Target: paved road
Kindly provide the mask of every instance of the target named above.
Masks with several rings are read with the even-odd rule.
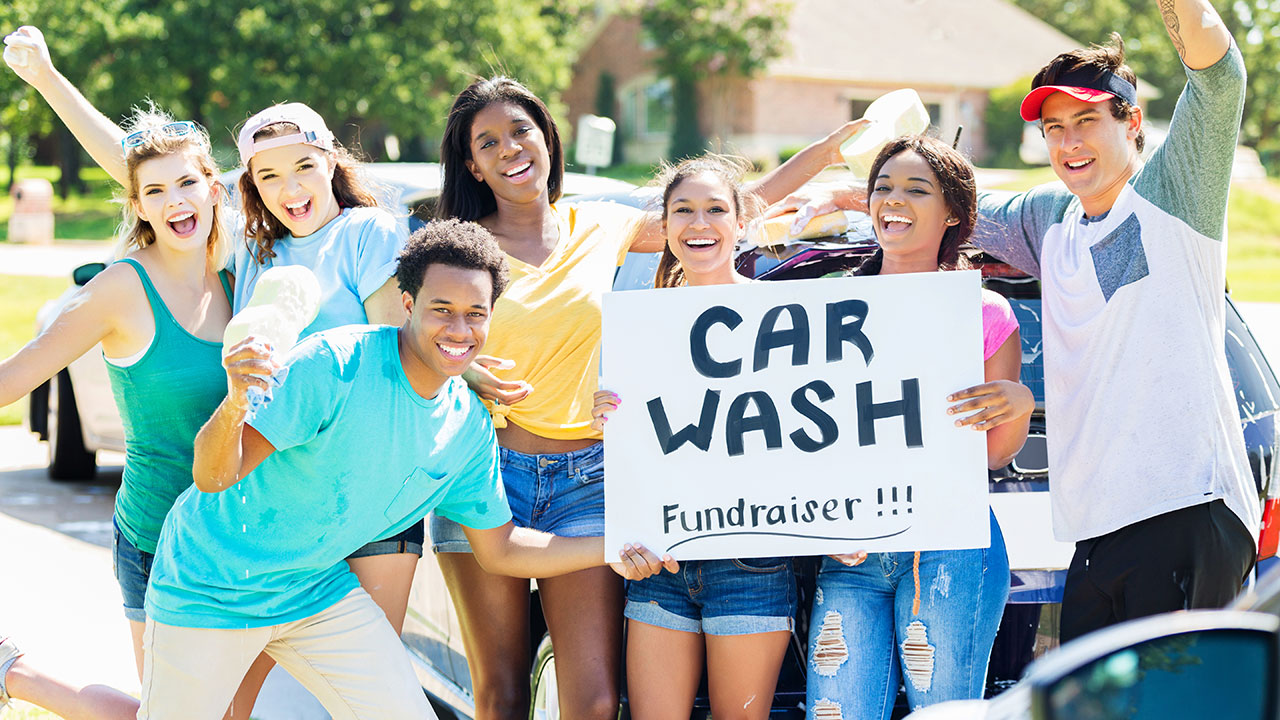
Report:
[[[111,257],[113,244],[109,242],[75,241],[62,241],[52,245],[28,245],[12,243],[0,243],[0,270],[3,274],[32,276],[69,277],[71,270],[80,265],[91,262],[105,262]]]
[[[119,484],[123,455],[107,452],[99,453],[100,473],[94,482],[53,483],[46,476],[47,454],[45,446],[19,426],[0,427],[0,547],[5,561],[0,579],[0,636],[13,635],[34,662],[70,682],[107,684],[136,695],[139,689],[128,626],[122,613],[119,590],[113,574],[111,552],[112,535],[111,520],[115,489]],[[284,672],[271,675],[253,715],[260,720],[315,720],[328,717],[319,704]]]

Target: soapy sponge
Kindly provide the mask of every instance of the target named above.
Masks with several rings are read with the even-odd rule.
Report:
[[[317,316],[321,298],[321,289],[315,275],[306,267],[293,265],[270,268],[263,273],[256,285],[250,300],[243,309],[232,318],[224,331],[223,344],[224,352],[250,335],[271,343],[276,353],[283,353],[296,344],[299,335]]]

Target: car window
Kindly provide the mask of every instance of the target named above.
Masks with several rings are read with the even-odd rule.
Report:
[[[1228,304],[1225,345],[1227,361],[1241,419],[1246,420],[1280,411],[1280,385],[1261,351],[1234,308]],[[1022,346],[1021,382],[1030,388],[1038,402],[1044,403],[1043,366],[1043,347],[1041,329],[1041,300],[1027,298],[1010,298],[1010,303],[1019,322]]]
[[[1276,412],[1280,407],[1280,387],[1270,366],[1234,306],[1228,303],[1226,317],[1226,353],[1233,389],[1235,393],[1241,419],[1248,420]]]

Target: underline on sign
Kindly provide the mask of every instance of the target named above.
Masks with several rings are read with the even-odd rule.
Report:
[[[709,534],[685,539],[670,546],[665,550],[668,552],[677,547],[693,541],[711,538],[747,535],[754,535],[786,537],[805,539],[816,539],[846,541],[866,541],[890,538],[906,532],[912,528],[908,527],[892,533],[875,536],[857,537],[838,537],[792,533],[760,531],[740,531]]]

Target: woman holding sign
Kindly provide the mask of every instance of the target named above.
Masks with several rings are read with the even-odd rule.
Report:
[[[490,403],[500,445],[503,477],[516,524],[566,536],[603,535],[603,452],[590,413],[598,376],[602,294],[610,290],[614,273],[628,251],[657,252],[664,245],[659,216],[610,202],[559,206],[563,176],[563,152],[558,131],[544,103],[517,81],[501,77],[477,81],[460,93],[450,111],[441,147],[444,176],[438,214],[477,222],[494,234],[508,258],[513,281],[495,306],[488,349],[511,364],[486,357],[466,375],[473,389]],[[529,698],[529,587],[527,581],[491,575],[481,570],[457,524],[432,517],[432,543],[458,613],[480,719],[526,717]],[[560,708],[567,718],[615,718],[620,670],[622,587],[613,573],[591,570],[537,581],[542,610],[555,646]],[[849,122],[758,182],[755,190],[770,201],[782,198],[829,164],[840,162],[839,144],[861,125]],[[499,377],[514,368],[519,381]]]
[[[911,709],[949,700],[983,697],[988,660],[1009,590],[1009,565],[1000,528],[991,513],[990,548],[970,550],[859,554],[822,559],[810,633],[807,702],[809,717],[890,718],[902,673]],[[926,136],[903,136],[889,143],[874,160],[868,184],[870,212],[880,248],[854,274],[869,275],[961,269],[968,265],[958,250],[968,237],[976,220],[976,194],[972,165],[950,146]],[[984,289],[982,310],[986,383],[952,394],[947,412],[958,417],[954,424],[986,433],[989,468],[1000,468],[1009,462],[1025,441],[1034,400],[1030,390],[1018,382],[1022,350],[1016,320],[1005,298]]]
[[[684,561],[678,572],[657,575],[628,585],[625,615],[628,620],[627,677],[631,713],[635,719],[689,717],[705,661],[713,717],[766,719],[771,709],[773,695],[792,628],[798,598],[791,558],[755,558],[751,559]],[[663,227],[667,238],[654,285],[658,287],[702,286],[753,282],[733,269],[733,250],[743,233],[749,202],[755,200],[740,184],[745,164],[711,155],[684,161],[666,170],[658,180],[663,189]],[[601,429],[621,400],[615,393],[597,391],[593,415]]]

